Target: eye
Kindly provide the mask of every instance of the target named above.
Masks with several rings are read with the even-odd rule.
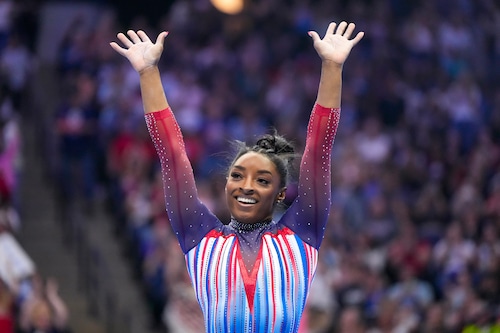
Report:
[[[257,182],[263,185],[269,185],[271,182],[269,180],[261,178],[257,179]]]
[[[242,175],[240,173],[236,172],[231,172],[230,175],[231,178],[234,179],[241,179],[242,177]]]

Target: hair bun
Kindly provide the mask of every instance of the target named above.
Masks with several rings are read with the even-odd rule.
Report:
[[[276,153],[276,144],[275,139],[273,136],[269,135],[265,135],[257,141],[255,145],[255,148],[262,149],[266,151],[268,153]]]
[[[267,134],[264,135],[256,142],[255,147],[263,150],[267,153],[284,154],[294,154],[294,148],[287,140],[280,136],[275,134],[273,135]]]

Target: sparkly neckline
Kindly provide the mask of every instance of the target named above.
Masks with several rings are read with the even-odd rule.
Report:
[[[269,225],[272,223],[272,220],[262,221],[264,222],[250,223],[244,223],[240,222],[233,218],[232,217],[229,226],[231,227],[235,230],[239,232],[249,232],[257,230]]]

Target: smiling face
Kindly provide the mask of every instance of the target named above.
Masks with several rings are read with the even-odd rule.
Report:
[[[249,152],[237,159],[230,169],[226,185],[226,198],[231,215],[233,217],[240,222],[245,223],[255,223],[265,221],[272,218],[275,205],[280,201],[284,199],[286,188],[280,186],[280,176],[273,162],[263,154],[253,152]]]

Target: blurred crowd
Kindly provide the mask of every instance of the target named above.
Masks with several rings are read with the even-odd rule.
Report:
[[[153,37],[162,30],[169,31],[160,65],[166,94],[180,124],[202,201],[224,221],[229,220],[224,197],[224,171],[228,161],[227,148],[231,140],[249,141],[273,128],[295,143],[299,152],[304,146],[307,120],[316,96],[321,64],[306,32],[313,29],[322,34],[330,21],[350,20],[366,33],[345,64],[341,121],[333,151],[332,208],[308,305],[305,333],[409,332],[442,333],[500,330],[500,82],[500,6],[496,0],[340,1],[262,0],[250,1],[243,13],[231,17],[217,12],[207,0],[179,0],[156,22],[140,14],[124,24],[113,10],[104,10],[90,27],[79,17],[71,23],[57,49],[56,73],[61,93],[53,114],[55,175],[63,199],[82,197],[90,210],[103,188],[118,238],[124,239],[132,266],[148,301],[154,324],[171,332],[202,332],[201,315],[188,279],[184,261],[165,212],[159,164],[144,123],[138,77],[128,62],[109,47],[117,32],[140,28]],[[30,49],[20,50],[17,37],[3,28],[1,7],[14,1],[2,0],[0,4],[0,53],[2,73],[9,78],[2,94],[2,124],[15,119],[15,107],[30,65],[11,64],[29,57]],[[8,157],[9,132],[3,124],[2,159]],[[9,187],[12,170],[3,174],[5,186]],[[292,185],[286,198],[290,204],[295,193]],[[4,106],[9,99],[12,110]]]
[[[33,332],[48,333],[61,333],[68,332],[68,311],[65,303],[59,294],[57,281],[53,278],[42,276],[37,267],[18,241],[18,237],[22,231],[22,200],[20,192],[20,184],[24,170],[23,160],[22,123],[26,116],[26,110],[29,104],[28,99],[29,82],[33,75],[36,64],[34,52],[34,31],[37,13],[33,1],[20,1],[0,0],[0,333],[29,333]]]

